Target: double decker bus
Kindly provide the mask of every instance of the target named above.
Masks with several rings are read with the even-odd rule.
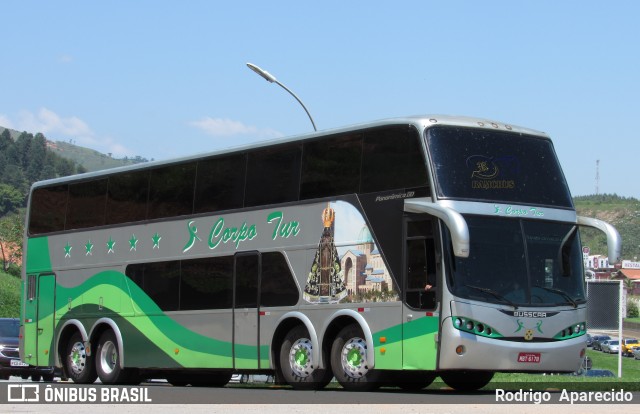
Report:
[[[471,390],[485,386],[496,372],[570,372],[578,369],[586,349],[586,303],[579,226],[597,227],[607,234],[610,262],[620,260],[620,234],[606,222],[578,216],[549,136],[537,131],[491,121],[461,117],[429,116],[395,119],[283,139],[202,155],[38,182],[30,190],[26,228],[21,317],[21,360],[35,366],[58,366],[76,383],[129,384],[148,378],[165,378],[173,385],[225,386],[233,373],[267,373],[297,389],[321,389],[334,378],[347,390],[368,390],[384,384],[419,390],[439,376],[454,389]]]

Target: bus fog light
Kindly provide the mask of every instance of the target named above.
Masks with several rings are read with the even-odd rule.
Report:
[[[465,347],[462,345],[460,345],[456,347],[456,354],[461,355],[463,355],[466,351]]]

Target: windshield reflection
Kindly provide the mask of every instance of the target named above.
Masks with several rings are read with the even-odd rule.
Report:
[[[574,224],[547,222],[535,220],[495,218],[466,215],[465,219],[469,228],[471,244],[469,258],[459,258],[449,254],[451,269],[448,279],[449,288],[455,295],[469,299],[502,304],[509,306],[539,306],[566,305],[574,307],[585,300],[580,243]]]

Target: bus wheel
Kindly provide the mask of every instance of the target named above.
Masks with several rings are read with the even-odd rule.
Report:
[[[280,365],[285,381],[295,389],[315,390],[324,388],[331,380],[333,375],[330,369],[318,369],[319,361],[313,361],[312,344],[307,329],[303,326],[299,325],[290,330],[284,339],[280,352]]]
[[[367,391],[375,389],[381,385],[380,380],[380,372],[370,369],[366,357],[368,349],[361,329],[358,325],[353,324],[347,326],[340,331],[332,346],[331,355],[331,364],[333,373],[338,381],[346,390],[355,391]]]
[[[190,377],[189,382],[190,386],[201,387],[224,387],[231,380],[232,374],[231,372],[215,372],[213,373],[201,374],[195,375]]]
[[[394,385],[404,390],[411,391],[418,391],[423,389],[430,385],[436,379],[436,374],[432,372],[414,371],[395,371],[392,377],[394,381],[392,385]]]
[[[93,362],[93,358],[87,355],[86,349],[80,333],[76,332],[71,337],[67,344],[64,356],[64,364],[67,375],[74,383],[85,384],[93,383],[97,377],[95,366]]]
[[[120,368],[120,352],[115,334],[112,330],[106,330],[100,337],[95,355],[96,361],[96,369],[98,376],[103,384],[128,384],[137,382],[133,377],[134,371]]]
[[[476,391],[487,385],[493,377],[494,373],[487,371],[445,371],[439,374],[443,381],[450,387],[456,390],[465,391]]]

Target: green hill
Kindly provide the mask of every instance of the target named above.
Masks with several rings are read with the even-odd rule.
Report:
[[[640,259],[640,199],[621,197],[616,195],[604,194],[602,195],[581,196],[574,198],[575,205],[577,213],[582,216],[594,217],[609,223],[617,229],[622,238],[622,257],[626,260]],[[599,254],[607,256],[606,238],[603,233],[592,229],[581,229],[582,245],[590,247],[592,255]]]
[[[104,154],[94,150],[76,145],[68,142],[59,141],[53,142],[48,140],[47,145],[49,150],[64,158],[74,161],[76,164],[81,165],[88,171],[95,171],[129,165],[149,161],[139,156],[132,158],[127,157],[120,159],[112,157],[111,154]]]
[[[53,141],[46,138],[47,149],[59,156],[73,162],[75,165],[80,166],[82,171],[95,171],[129,165],[149,161],[139,156],[133,157],[115,158],[110,154],[104,154],[92,149],[76,145],[70,142],[60,141]],[[7,130],[12,140],[16,142],[23,133],[18,131],[0,126],[0,134]]]
[[[4,272],[0,269],[0,317],[19,317],[20,295],[20,288],[21,282],[19,278]]]

